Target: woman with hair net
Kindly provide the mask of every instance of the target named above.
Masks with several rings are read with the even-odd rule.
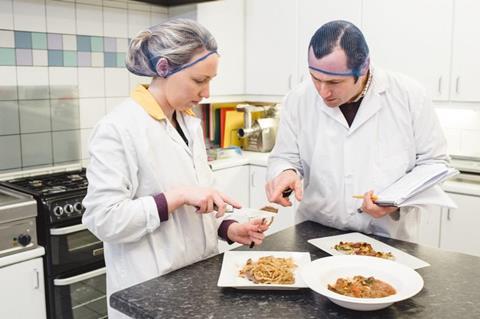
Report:
[[[373,202],[373,190],[381,190],[421,165],[448,165],[446,141],[431,103],[423,88],[409,78],[373,67],[370,62],[368,46],[361,31],[352,23],[345,21],[332,21],[320,27],[311,39],[308,51],[308,64],[311,77],[292,90],[284,100],[280,125],[275,146],[269,158],[266,189],[268,200],[290,207],[291,201],[281,195],[285,190],[292,189],[300,203],[295,217],[299,220],[312,220],[328,226],[344,230],[352,230],[413,241],[418,239],[419,213],[422,207],[380,207]],[[436,200],[443,201],[446,196],[437,186],[434,190]],[[352,194],[364,194],[363,200],[352,198]]]
[[[140,33],[131,41],[126,62],[128,70],[137,75],[153,77],[149,86],[139,86],[132,92],[131,97],[118,106],[98,123],[92,134],[89,145],[90,161],[87,172],[89,184],[88,191],[83,203],[86,208],[83,221],[90,231],[104,242],[108,296],[117,291],[193,263],[217,253],[218,238],[245,244],[261,244],[267,226],[258,220],[242,223],[222,219],[227,203],[239,209],[239,203],[212,188],[213,176],[208,164],[200,119],[195,118],[191,108],[203,98],[209,97],[209,81],[216,75],[218,61],[217,46],[213,37],[205,28],[193,21],[178,19],[159,24]],[[108,312],[109,318],[123,318],[122,314],[109,307]]]

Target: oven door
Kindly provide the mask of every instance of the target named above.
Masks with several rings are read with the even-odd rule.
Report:
[[[76,225],[50,229],[50,254],[48,254],[52,267],[52,273],[57,274],[73,269],[75,269],[82,265],[88,265],[99,261],[103,261],[103,243],[89,231],[87,230],[85,225],[81,224]]]
[[[70,319],[94,319],[107,318],[106,282],[106,269],[104,267],[65,278],[59,277],[53,280],[54,299],[55,309],[55,318]]]

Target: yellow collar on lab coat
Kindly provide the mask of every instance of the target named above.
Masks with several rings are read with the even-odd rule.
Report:
[[[148,85],[138,85],[131,94],[131,98],[144,108],[145,111],[156,120],[161,120],[166,119],[166,117],[160,106],[148,90]],[[182,112],[191,116],[195,115],[191,109]]]

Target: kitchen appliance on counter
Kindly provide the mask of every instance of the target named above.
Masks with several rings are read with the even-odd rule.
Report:
[[[44,259],[45,281],[48,318],[65,319],[103,318],[107,316],[106,285],[105,266],[103,256],[103,243],[90,232],[86,228],[80,221],[85,210],[82,204],[83,199],[86,194],[88,184],[85,169],[75,170],[43,175],[16,178],[0,182],[2,187],[33,196],[36,201],[38,243],[46,248]]]
[[[28,250],[35,249],[37,245],[36,225],[35,218],[37,215],[36,201],[31,196],[8,189],[0,187],[0,257],[6,256]]]
[[[238,135],[242,142],[242,146],[244,150],[248,151],[263,152],[267,152],[271,151],[275,143],[275,139],[278,127],[279,118],[278,115],[278,105],[270,106],[258,106],[247,104],[240,104],[236,106],[236,110],[240,112],[244,112],[244,127],[238,130]],[[253,121],[252,114],[259,112],[264,112],[264,116]]]

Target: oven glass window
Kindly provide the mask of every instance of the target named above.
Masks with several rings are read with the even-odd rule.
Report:
[[[69,252],[74,252],[83,249],[87,248],[90,246],[96,245],[100,243],[100,239],[99,241],[91,232],[87,231],[81,231],[70,234],[66,237],[67,241],[67,248]]]
[[[89,279],[84,280],[65,286],[57,286],[56,288],[61,297],[59,300],[60,304],[57,313],[59,318],[86,319],[92,319],[107,318],[106,282],[106,275],[103,274]]]

